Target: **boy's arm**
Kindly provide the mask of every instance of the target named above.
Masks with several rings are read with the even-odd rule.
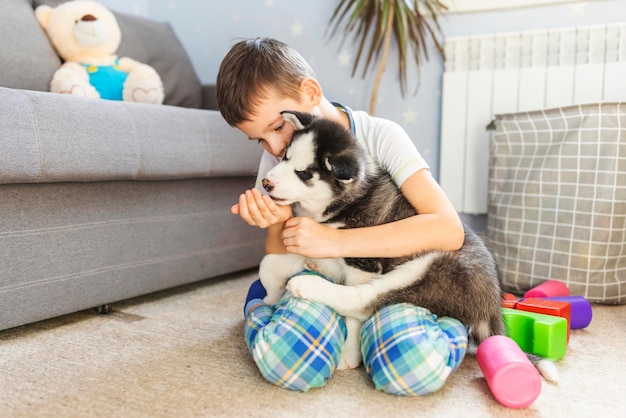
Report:
[[[266,254],[281,254],[288,253],[283,243],[282,235],[285,223],[283,221],[282,223],[271,225],[267,230],[266,242],[265,246]]]
[[[338,230],[317,223],[307,218],[291,218],[286,221],[283,235],[286,251],[316,258],[335,257],[398,257],[430,250],[457,250],[462,246],[464,239],[464,230],[458,214],[445,194],[428,170],[422,169],[410,176],[401,186],[402,193],[417,210],[419,215],[387,224],[372,227]]]
[[[414,232],[420,232],[419,240],[416,244],[418,250],[447,250],[454,251],[460,249],[464,241],[464,229],[460,217],[448,197],[433,176],[430,170],[423,169],[413,174],[404,182],[400,188],[403,194],[420,214],[409,219],[409,223],[413,222],[415,226]]]

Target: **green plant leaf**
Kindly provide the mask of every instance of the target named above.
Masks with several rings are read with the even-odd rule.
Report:
[[[439,39],[441,35],[441,29],[438,20],[438,16],[446,12],[447,8],[440,0],[339,0],[337,5],[330,19],[327,31],[331,37],[336,37],[341,28],[342,38],[341,46],[348,39],[349,35],[353,35],[352,39],[358,46],[352,70],[353,78],[360,64],[362,68],[362,78],[366,76],[371,66],[379,60],[384,46],[384,37],[387,30],[387,21],[393,7],[392,33],[397,53],[397,68],[401,92],[404,98],[407,88],[407,60],[411,58],[419,69],[423,59],[428,60],[428,42],[432,42],[439,54],[443,57],[443,48]],[[378,65],[387,65],[379,62]]]

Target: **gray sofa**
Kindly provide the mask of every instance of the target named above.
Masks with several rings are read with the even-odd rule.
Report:
[[[164,106],[71,97],[48,93],[50,78],[61,63],[33,15],[33,9],[39,2],[20,0],[0,0],[0,199],[0,330],[153,292],[257,266],[263,254],[264,231],[249,226],[228,211],[241,191],[253,186],[261,149],[225,123],[216,109],[212,88],[201,86],[185,52],[169,25],[116,13],[122,30],[122,44],[117,54],[152,65],[162,77],[166,93]]]

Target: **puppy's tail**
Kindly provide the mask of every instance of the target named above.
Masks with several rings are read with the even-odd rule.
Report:
[[[545,379],[553,383],[558,383],[559,377],[558,369],[553,361],[544,358],[534,354],[526,353],[527,357]]]

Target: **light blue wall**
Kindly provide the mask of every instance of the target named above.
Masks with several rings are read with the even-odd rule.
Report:
[[[355,56],[355,48],[347,44],[340,48],[339,38],[330,41],[326,33],[327,23],[337,2],[330,0],[246,0],[216,1],[184,0],[159,1],[139,0],[100,0],[104,4],[113,9],[171,23],[190,56],[200,79],[206,83],[214,83],[221,59],[235,41],[244,37],[267,36],[279,39],[296,48],[313,66],[328,98],[348,105],[356,109],[368,109],[373,73],[364,79],[351,77],[351,64],[346,62],[346,57]],[[409,87],[411,91],[407,97],[401,98],[394,62],[395,56],[390,54],[390,64],[382,81],[376,115],[397,121],[402,125],[431,165],[434,174],[438,177],[442,63],[436,52],[430,51],[431,60],[418,71],[412,67]],[[498,32],[528,30],[614,22],[626,20],[626,0],[596,0],[565,5],[535,7],[504,11],[449,15],[441,19],[444,36],[456,36]],[[417,96],[411,95],[419,80],[420,86]]]

